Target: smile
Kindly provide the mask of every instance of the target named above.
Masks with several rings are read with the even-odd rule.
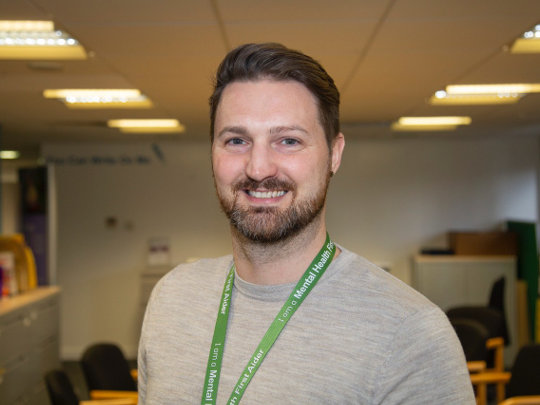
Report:
[[[253,191],[249,190],[248,189],[247,194],[251,197],[262,199],[275,198],[280,197],[286,194],[286,191]]]

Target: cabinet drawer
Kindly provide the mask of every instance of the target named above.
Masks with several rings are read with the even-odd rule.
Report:
[[[29,351],[32,345],[32,335],[30,331],[30,327],[32,322],[28,311],[17,311],[17,312],[4,317],[1,319],[0,330],[0,365],[2,366],[25,353]]]
[[[21,400],[21,393],[24,393],[28,391],[28,385],[33,381],[32,361],[29,356],[21,356],[2,366],[3,374],[0,378],[0,398],[3,404],[10,404],[22,401]]]
[[[59,342],[58,337],[54,336],[55,337],[50,337],[40,342],[35,346],[33,355],[36,360],[36,369],[38,373],[38,378],[41,379],[44,374],[49,371],[53,369],[58,368],[61,366],[59,358]]]
[[[25,405],[50,405],[50,399],[44,382],[40,381],[21,398],[22,399],[21,403]]]
[[[58,335],[59,327],[59,307],[57,299],[49,299],[31,309],[29,315],[34,337],[34,343],[37,344],[42,341],[51,337],[54,337]]]

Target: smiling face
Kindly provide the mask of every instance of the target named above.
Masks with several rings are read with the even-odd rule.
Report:
[[[276,81],[263,79],[255,81],[232,82],[224,90],[216,114],[212,158],[215,185],[222,208],[234,227],[243,235],[254,242],[273,243],[294,235],[320,217],[325,205],[325,198],[331,172],[335,172],[339,166],[344,139],[340,133],[336,139],[333,150],[329,152],[323,128],[319,121],[316,101],[312,94],[300,83],[293,81]]]

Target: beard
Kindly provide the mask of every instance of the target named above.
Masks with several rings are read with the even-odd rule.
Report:
[[[257,181],[246,179],[233,185],[234,198],[228,199],[218,193],[218,197],[222,208],[229,220],[231,225],[242,235],[253,242],[264,244],[276,243],[297,235],[318,217],[325,205],[326,195],[331,175],[329,169],[324,183],[311,195],[301,200],[296,199],[296,187],[293,183],[273,178]],[[291,205],[283,210],[277,207],[241,207],[238,203],[238,194],[248,190],[264,189],[268,191],[283,190],[293,194],[293,199]]]

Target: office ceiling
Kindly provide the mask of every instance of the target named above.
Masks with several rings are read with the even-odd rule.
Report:
[[[214,70],[227,51],[244,42],[276,41],[306,52],[320,61],[334,78],[342,94],[342,121],[345,134],[350,137],[381,137],[412,136],[390,132],[389,123],[403,115],[471,115],[473,125],[443,136],[499,135],[519,136],[540,134],[540,94],[528,95],[515,105],[493,106],[430,106],[426,101],[434,92],[448,84],[540,82],[540,54],[514,55],[504,50],[512,41],[540,21],[540,0],[151,0],[0,0],[0,19],[49,19],[79,40],[92,57],[83,61],[0,61],[0,116],[3,149],[20,149],[26,154],[36,153],[40,144],[48,142],[113,142],[128,139],[205,139],[208,135],[208,100]],[[70,110],[58,101],[42,98],[42,91],[47,88],[140,88],[156,105],[151,110]],[[187,127],[186,133],[179,135],[126,135],[106,127],[105,121],[112,118],[177,118]]]

